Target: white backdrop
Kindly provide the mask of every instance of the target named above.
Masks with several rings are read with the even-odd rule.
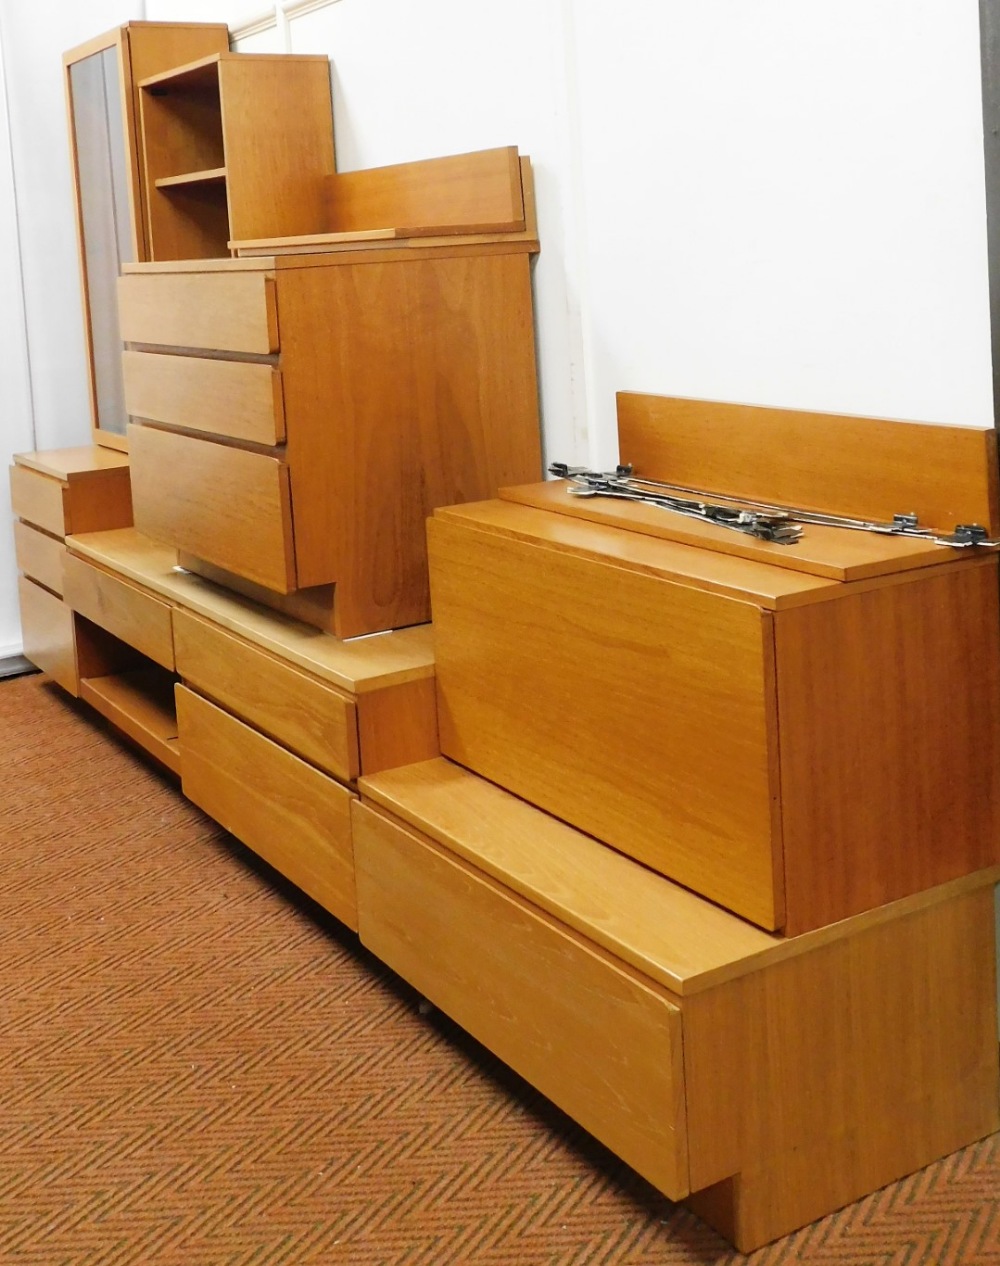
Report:
[[[544,433],[548,457],[604,463],[615,458],[614,392],[626,389],[977,426],[992,426],[977,0],[842,0],[836,7],[787,0],[621,0],[509,0],[502,8],[452,0],[340,0],[293,15],[286,28],[291,51],[328,53],[332,57],[338,161],[341,170],[513,143],[534,163],[542,245],[535,273]],[[255,0],[150,0],[143,5],[100,0],[0,0],[4,62],[7,66],[37,445],[86,442],[89,433],[60,63],[61,51],[127,18],[240,22],[261,12]],[[246,38],[241,49],[282,49],[282,27]],[[5,432],[20,427],[25,407],[5,391]],[[0,229],[10,185],[0,150]],[[0,631],[11,618],[7,589],[0,589]],[[13,299],[6,287],[0,295],[0,320],[9,320]]]

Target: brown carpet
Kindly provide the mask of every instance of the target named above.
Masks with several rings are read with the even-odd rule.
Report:
[[[664,1200],[438,1013],[423,1015],[418,997],[361,948],[356,938],[304,900],[205,817],[86,710],[37,676],[0,682],[0,1263],[285,1266],[312,1263],[532,1266],[755,1263],[1000,1264],[1000,1144],[995,1136],[745,1259],[688,1213]]]

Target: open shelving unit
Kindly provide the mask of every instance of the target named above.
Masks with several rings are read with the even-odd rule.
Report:
[[[155,260],[197,259],[227,256],[233,239],[304,233],[322,222],[325,181],[335,172],[329,61],[325,56],[218,53],[140,82],[140,111],[147,185],[151,257]]]

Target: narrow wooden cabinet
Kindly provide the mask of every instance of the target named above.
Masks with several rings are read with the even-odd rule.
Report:
[[[16,555],[20,571],[19,594],[24,656],[75,696],[80,690],[79,646],[72,610],[64,601],[63,561],[66,553],[64,539],[72,531],[88,532],[126,526],[132,523],[132,506],[127,456],[101,446],[85,447],[16,454],[10,472],[11,503],[16,519],[14,527]]]
[[[116,281],[122,265],[150,258],[143,167],[141,156],[137,81],[158,71],[228,47],[228,31],[224,25],[130,22],[65,54],[64,61],[79,239],[94,437],[96,442],[124,449],[126,422],[121,380]]]

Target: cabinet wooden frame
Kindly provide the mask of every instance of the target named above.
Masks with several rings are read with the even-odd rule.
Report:
[[[228,46],[228,29],[222,24],[129,22],[68,51],[63,59],[78,242],[93,435],[95,443],[121,450],[127,448],[117,355],[117,316],[114,283],[121,263],[149,259],[146,199],[140,141],[137,79]],[[99,69],[101,101],[88,102],[73,88],[84,67]],[[91,109],[96,130],[91,138],[104,155],[97,160],[105,166],[98,180],[88,168],[86,110]],[[103,198],[118,198],[104,247],[107,253],[100,259],[100,244],[91,238],[102,234],[100,204]],[[107,83],[107,71],[114,71],[117,83]]]

